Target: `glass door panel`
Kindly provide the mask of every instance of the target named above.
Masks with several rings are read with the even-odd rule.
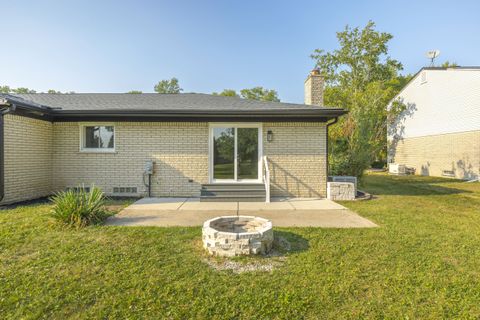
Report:
[[[254,180],[258,179],[258,128],[237,128],[237,173],[237,179],[254,179]]]
[[[231,180],[235,179],[235,128],[213,128],[213,175],[214,179],[226,179]]]

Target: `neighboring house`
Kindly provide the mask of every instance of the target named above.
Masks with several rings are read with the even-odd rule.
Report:
[[[323,107],[323,80],[314,70],[305,81],[306,104],[266,102],[203,94],[32,94],[0,95],[0,107],[3,111],[0,132],[0,192],[3,204],[47,196],[58,190],[93,184],[101,188],[109,196],[147,196],[150,188],[151,197],[196,197],[203,196],[202,200],[265,200],[264,159],[268,163],[272,196],[325,197],[327,181],[327,126],[346,111]],[[149,164],[153,164],[153,174],[149,177]]]
[[[404,165],[415,168],[417,174],[423,175],[455,177],[461,179],[477,179],[480,174],[480,67],[460,67],[444,68],[433,67],[421,69],[393,100],[403,102],[407,108],[395,124],[389,126],[388,132],[389,144],[389,162]]]

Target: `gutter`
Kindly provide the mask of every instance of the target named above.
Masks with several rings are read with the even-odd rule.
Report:
[[[266,122],[279,121],[320,122],[325,122],[346,113],[346,111],[341,109],[311,110],[313,109],[285,110],[182,110],[175,110],[170,110],[71,110],[53,110],[47,114],[53,122],[90,121],[173,121],[186,121],[190,122],[207,121],[223,121],[221,122],[234,121],[255,122],[262,121]]]
[[[327,173],[326,186],[326,191],[328,188],[329,168],[329,127],[332,125],[336,124],[338,121],[338,117],[335,117],[333,121],[326,124],[326,169]]]

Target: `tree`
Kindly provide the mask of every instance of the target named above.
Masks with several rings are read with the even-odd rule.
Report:
[[[5,85],[4,86],[0,86],[0,93],[8,94],[8,93],[12,92],[11,88],[9,86]]]
[[[393,38],[391,34],[376,31],[374,22],[369,21],[363,29],[346,27],[343,32],[337,32],[337,38],[340,45],[339,49],[327,53],[322,50],[317,49],[311,57],[316,61],[316,66],[324,77],[326,85],[324,96],[325,104],[346,109],[350,112],[346,115],[340,118],[338,124],[330,128],[329,163],[332,174],[361,176],[365,170],[376,160],[385,160],[387,145],[387,124],[404,110],[404,106],[399,104],[387,110],[387,105],[406,82],[406,78],[399,75],[402,66],[400,62],[389,57],[387,43]]]
[[[224,89],[223,91],[219,93],[215,92],[211,93],[214,95],[224,96],[233,97],[239,97],[239,96],[235,90],[229,89]]]
[[[240,97],[244,99],[279,102],[278,93],[274,90],[269,90],[262,87],[256,87],[249,89],[242,89],[240,92],[240,96],[234,89],[224,89],[221,93],[214,92],[211,94],[216,95],[234,97]]]
[[[280,100],[278,97],[278,93],[274,90],[269,90],[262,87],[253,87],[255,88],[247,89],[242,89],[240,92],[240,96],[245,99],[257,100],[264,101],[270,101],[279,102]]]
[[[132,91],[128,91],[127,94],[141,94],[144,92],[137,90],[130,90]]]
[[[179,82],[177,78],[172,78],[169,80],[163,80],[159,81],[157,85],[154,86],[154,91],[158,93],[167,94],[177,94],[184,90],[179,86]]]
[[[31,94],[36,93],[36,91],[28,88],[22,87],[18,87],[20,88],[12,89],[13,94],[14,93],[21,94]]]
[[[446,61],[440,66],[444,68],[458,67],[458,64],[456,62],[452,62]]]
[[[26,94],[31,94],[36,93],[36,91],[28,88],[22,87],[16,88],[12,88],[6,85],[4,86],[0,86],[0,93],[7,93]],[[53,89],[49,89],[46,93],[53,94],[64,94],[60,91],[57,91]],[[69,91],[71,92],[65,92],[65,94],[71,94],[76,93],[73,91]]]
[[[22,87],[16,88],[12,88],[6,85],[2,86],[0,86],[0,93],[12,93],[23,94],[36,93],[36,91],[28,88]]]

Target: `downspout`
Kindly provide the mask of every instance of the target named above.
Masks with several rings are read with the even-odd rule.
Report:
[[[326,129],[326,172],[327,170],[326,189],[325,189],[326,191],[328,187],[329,169],[329,126],[330,126],[338,122],[338,117],[335,117],[333,121],[328,123],[327,122]]]
[[[4,162],[4,115],[5,115],[16,110],[16,105],[12,104],[11,105],[3,109],[1,109],[0,114],[0,200],[1,202],[4,198],[5,194],[4,182],[5,184]]]

